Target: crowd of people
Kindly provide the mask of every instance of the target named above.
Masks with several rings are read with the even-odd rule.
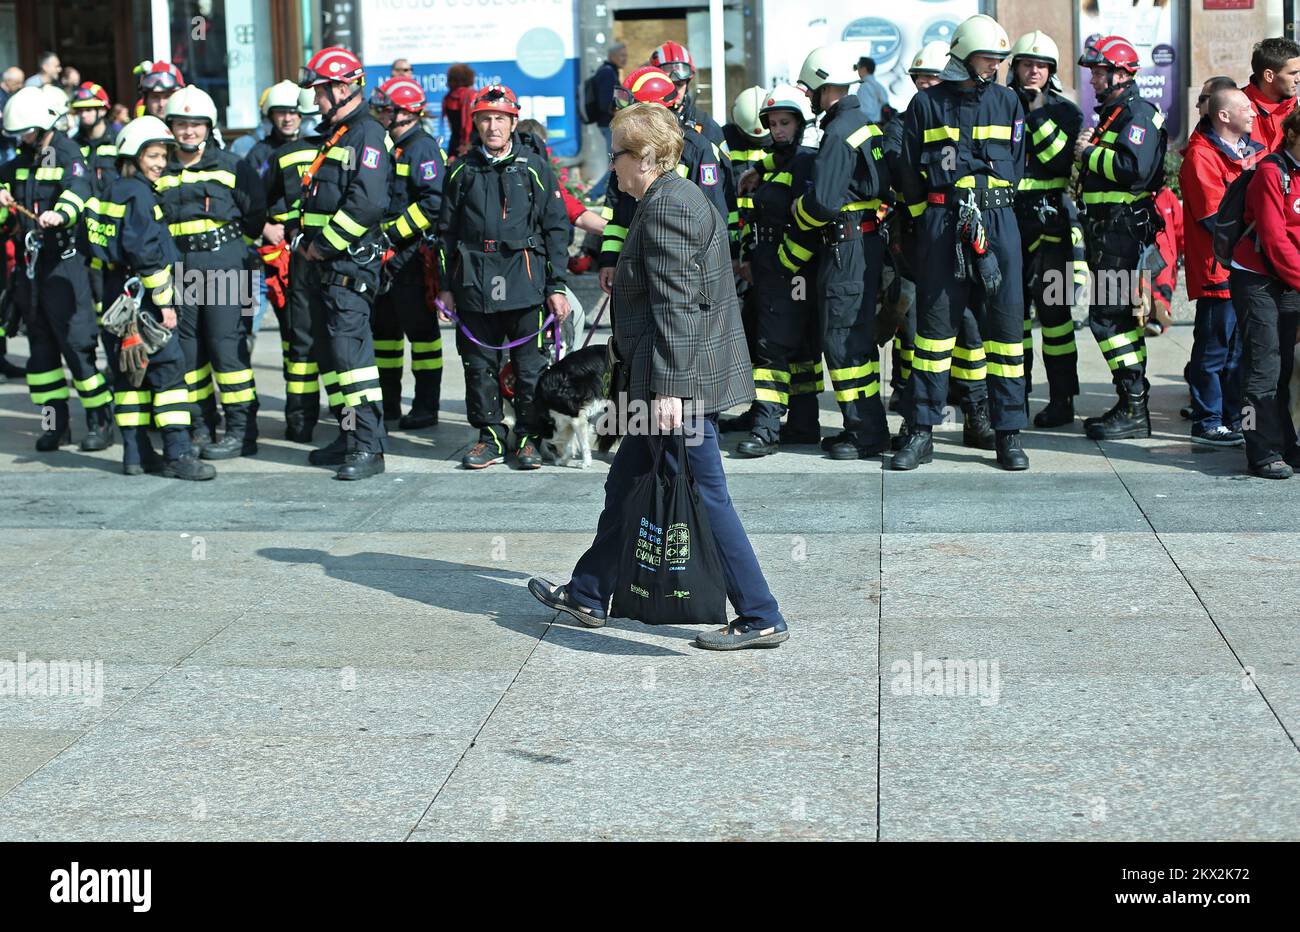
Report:
[[[1179,176],[1182,203],[1167,186],[1164,114],[1138,91],[1138,50],[1121,35],[1093,38],[1081,58],[1099,105],[1093,122],[1061,88],[1059,46],[1040,30],[1012,40],[994,18],[977,14],[915,56],[908,71],[918,91],[902,113],[892,108],[868,58],[847,61],[837,46],[811,50],[795,79],[741,92],[724,127],[695,105],[690,50],[669,40],[627,74],[627,48],[615,44],[593,79],[593,120],[610,146],[610,170],[580,201],[547,150],[545,125],[522,119],[514,89],[478,81],[469,65],[453,66],[442,107],[449,138],[436,138],[424,90],[404,59],[368,95],[361,61],[349,49],[329,47],[261,96],[262,128],[226,146],[213,99],[167,62],[141,62],[134,108],[114,106],[104,89],[47,53],[30,79],[11,67],[0,78],[5,145],[0,153],[1,327],[25,326],[31,348],[24,368],[8,362],[0,341],[1,377],[24,378],[42,417],[40,452],[71,442],[71,387],[87,417],[80,448],[101,451],[121,439],[124,471],[207,480],[219,459],[257,455],[259,400],[250,351],[260,310],[271,307],[281,327],[287,440],[311,443],[324,400],[339,433],[307,459],[352,480],[383,472],[388,430],[422,430],[438,423],[443,359],[440,321],[453,324],[466,379],[468,421],[479,433],[462,466],[540,468],[547,420],[533,397],[572,304],[566,278],[586,267],[571,255],[575,229],[585,231],[603,291],[612,293],[640,200],[620,189],[620,158],[611,128],[619,111],[648,106],[672,114],[682,138],[675,174],[695,185],[724,221],[752,371],[753,403],[718,429],[743,432],[736,453],[760,458],[793,444],[819,444],[831,460],[870,458],[891,450],[890,469],[913,470],[934,458],[932,430],[960,408],[965,445],[991,451],[1004,470],[1029,468],[1019,432],[1028,426],[1035,316],[1049,401],[1031,419],[1042,430],[1073,426],[1079,385],[1074,305],[1087,303],[1087,322],[1114,381],[1115,405],[1082,421],[1088,438],[1113,441],[1150,436],[1145,338],[1160,332],[1181,250],[1197,318],[1187,374],[1191,441],[1244,448],[1251,473],[1285,479],[1300,462],[1288,401],[1300,288],[1300,215],[1288,197],[1300,160],[1300,45],[1278,37],[1257,44],[1248,82],[1218,76],[1205,82]],[[891,407],[904,423],[891,438],[880,382],[882,346],[894,354]],[[823,439],[818,401],[828,376],[843,426]],[[416,386],[411,407],[402,411],[402,375],[408,363]]]

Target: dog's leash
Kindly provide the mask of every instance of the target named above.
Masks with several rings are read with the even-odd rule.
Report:
[[[497,351],[508,350],[526,344],[544,332],[553,321],[556,323],[555,333],[558,345],[559,324],[553,313],[548,316],[539,329],[526,336],[501,345],[492,345],[479,340],[457,315],[452,311],[439,299],[435,297],[434,302],[439,312],[457,324],[461,332],[473,343],[482,348]]]
[[[585,349],[589,344],[594,336],[595,331],[603,318],[603,316],[610,303],[610,294],[605,294],[601,303],[598,307],[596,315],[587,335],[581,347]]]

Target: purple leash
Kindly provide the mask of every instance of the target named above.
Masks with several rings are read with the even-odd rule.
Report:
[[[499,346],[485,343],[478,339],[461,320],[456,314],[445,306],[441,300],[435,297],[434,302],[438,310],[456,323],[463,334],[473,343],[483,348],[498,351],[511,349],[529,342],[545,331],[548,325],[555,320],[554,314],[549,315],[538,330],[526,336]]]
[[[598,308],[596,316],[591,326],[582,346],[585,349],[590,343],[594,335],[596,329],[599,325],[610,302],[610,295],[606,294]]]

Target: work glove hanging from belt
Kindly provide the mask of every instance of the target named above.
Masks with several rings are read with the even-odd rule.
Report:
[[[172,333],[150,315],[140,313],[140,304],[143,294],[143,288],[138,278],[131,278],[126,284],[122,293],[102,315],[101,326],[121,339],[118,362],[120,371],[127,374],[133,386],[139,387],[143,382],[150,354],[155,353],[170,339]]]
[[[882,272],[880,295],[880,306],[875,319],[873,337],[877,346],[882,347],[892,340],[915,300],[915,286],[913,282],[899,273],[894,266],[886,264]]]
[[[974,273],[978,275],[984,286],[986,295],[995,295],[1000,289],[1002,278],[996,257],[990,250],[987,234],[982,221],[982,213],[972,199],[958,206],[956,254],[956,277],[960,279],[973,278],[966,256],[966,248],[969,247],[973,255]]]

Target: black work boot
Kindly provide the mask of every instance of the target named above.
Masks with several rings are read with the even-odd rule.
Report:
[[[847,432],[841,431],[840,433],[832,436],[821,439],[820,446],[822,450],[829,453],[832,448],[840,444],[846,443],[854,443],[853,436]]]
[[[438,422],[438,414],[436,410],[423,410],[413,406],[412,410],[401,417],[398,425],[401,430],[416,430],[436,426]]]
[[[347,454],[345,461],[336,474],[336,478],[342,480],[359,480],[383,473],[385,469],[384,456],[382,452],[372,452],[356,450]]]
[[[923,464],[931,462],[933,458],[933,448],[932,433],[930,427],[918,427],[912,428],[904,446],[893,455],[890,465],[891,470],[905,471],[912,470]]]
[[[1021,471],[1029,468],[1029,460],[1021,445],[1019,431],[1006,431],[998,430],[996,434],[996,456],[998,465],[1004,470],[1013,471]]]
[[[286,416],[285,438],[291,442],[302,443],[311,443],[316,421],[308,421],[304,418]]]
[[[1094,426],[1114,417],[1124,406],[1124,398],[1122,389],[1117,389],[1117,400],[1115,404],[1102,415],[1086,418],[1084,419],[1083,424],[1086,433],[1090,433]]]
[[[906,420],[903,420],[900,425],[899,431],[891,440],[891,450],[896,452],[902,449],[907,444],[911,431],[910,427]]]
[[[1065,397],[1052,397],[1044,408],[1034,416],[1033,422],[1035,427],[1045,429],[1069,425],[1074,422],[1074,414],[1073,399],[1070,395]]]
[[[308,461],[310,465],[319,466],[343,466],[350,448],[350,436],[341,431],[337,437],[324,447],[313,450],[308,454]]]
[[[26,371],[25,367],[15,365],[7,360],[7,337],[0,337],[0,384],[10,379],[17,381],[25,379]]]
[[[54,421],[53,426],[45,430],[38,439],[35,446],[38,452],[49,452],[56,451],[61,445],[67,445],[71,443],[70,420],[66,401],[55,401],[48,406],[54,415]],[[43,411],[43,422],[47,416]]]
[[[161,470],[161,475],[167,478],[173,478],[192,481],[200,481],[213,479],[216,475],[215,467],[201,461],[196,453],[192,449],[175,459],[167,459]]]
[[[247,411],[229,411],[226,419],[227,431],[220,441],[205,445],[200,454],[203,460],[221,460],[254,455],[258,452],[256,437],[255,410]]]
[[[97,408],[91,409],[86,412],[87,424],[87,433],[81,442],[80,449],[85,452],[94,452],[106,449],[115,442],[112,408],[108,403]]]
[[[777,453],[780,448],[780,443],[774,440],[768,440],[756,433],[752,433],[749,437],[739,442],[736,447],[737,455],[749,458],[759,458]]]
[[[1102,419],[1087,429],[1087,438],[1095,440],[1113,440],[1143,438],[1150,437],[1150,418],[1147,403],[1147,393],[1146,389],[1132,390],[1121,388],[1120,403]]]
[[[995,448],[996,440],[995,432],[991,424],[987,401],[979,401],[970,405],[964,412],[963,434],[962,441],[964,446],[985,450],[991,450]]]
[[[859,459],[860,449],[858,441],[855,434],[845,431],[828,444],[823,441],[823,447],[829,459],[846,461]]]
[[[780,429],[780,442],[789,445],[812,445],[819,444],[821,440],[821,429],[819,419],[819,410],[816,393],[791,394],[785,422]]]

